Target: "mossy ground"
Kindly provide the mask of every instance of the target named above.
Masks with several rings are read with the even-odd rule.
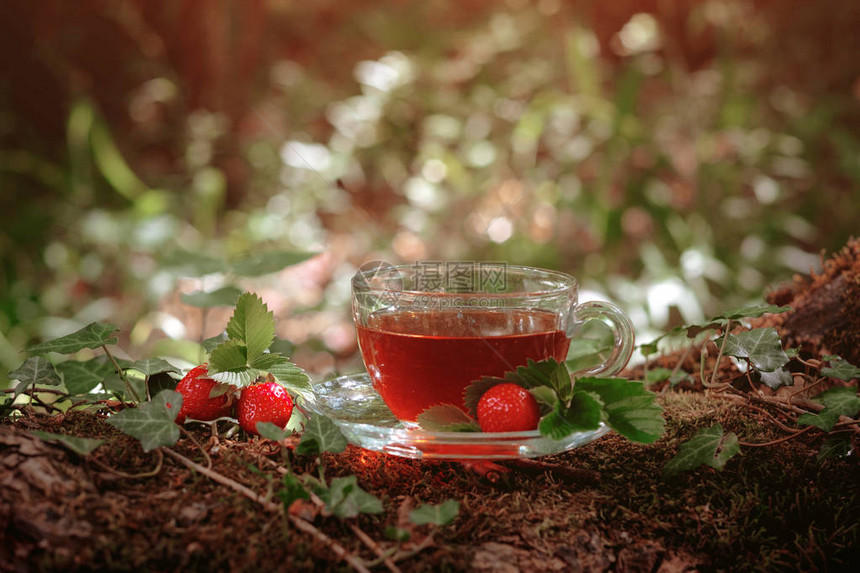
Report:
[[[423,549],[395,563],[403,571],[684,571],[855,570],[860,562],[860,467],[855,458],[819,461],[817,438],[811,434],[762,448],[746,447],[720,471],[702,468],[666,478],[661,467],[696,430],[717,421],[747,442],[762,443],[786,435],[758,412],[696,393],[667,393],[660,396],[667,419],[667,436],[651,445],[634,444],[612,434],[584,447],[541,460],[543,467],[501,463],[501,469],[447,462],[423,462],[389,457],[350,447],[342,454],[323,456],[327,477],[355,474],[361,486],[383,500],[385,513],[343,521],[331,516],[310,515],[313,525],[364,561],[373,562],[377,556],[352,528],[358,526],[384,550],[399,546],[386,537],[386,527],[409,527],[403,518],[408,508],[452,498],[461,502],[460,516],[450,525],[413,527],[411,540],[398,547],[405,550],[424,540]],[[0,426],[0,467],[6,468],[0,500],[0,570],[109,570],[114,571],[219,570],[349,570],[328,546],[297,530],[281,513],[265,510],[261,505],[165,457],[163,469],[154,477],[123,479],[101,468],[100,463],[131,474],[153,469],[157,458],[92,414],[80,413],[61,418],[33,416]],[[208,427],[198,426],[193,432],[209,451],[216,471],[266,496],[280,488],[283,452],[270,441],[212,441]],[[30,428],[109,439],[87,459],[28,436]],[[202,463],[201,451],[184,437],[175,450]],[[317,472],[312,459],[291,457],[294,472]]]

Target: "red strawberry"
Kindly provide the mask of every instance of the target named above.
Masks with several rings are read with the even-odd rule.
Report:
[[[537,428],[540,417],[538,405],[532,394],[517,384],[511,383],[503,383],[492,387],[483,394],[479,401],[477,408],[477,416],[482,432],[504,432],[533,430]]]
[[[240,425],[248,434],[258,434],[256,428],[257,422],[270,422],[281,428],[286,426],[291,416],[293,408],[293,401],[283,386],[271,381],[254,384],[242,390],[237,405],[237,417]]]
[[[207,421],[232,414],[233,399],[229,393],[210,398],[210,392],[219,382],[205,376],[208,371],[207,364],[203,364],[189,371],[178,384],[175,390],[184,396],[182,405],[176,419],[176,423],[183,423],[187,417],[197,420]]]

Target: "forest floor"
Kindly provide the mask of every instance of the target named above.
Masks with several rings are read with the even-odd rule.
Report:
[[[536,460],[471,463],[409,460],[349,447],[341,453],[320,456],[326,479],[354,474],[360,487],[382,500],[383,513],[341,519],[322,510],[320,500],[297,501],[285,507],[277,493],[285,488],[284,475],[319,474],[316,456],[298,456],[289,446],[260,438],[229,437],[205,424],[187,424],[189,433],[173,447],[144,452],[139,441],[109,426],[103,413],[77,411],[51,416],[24,409],[21,417],[0,422],[0,571],[363,571],[608,571],[629,572],[732,571],[860,571],[860,465],[856,451],[840,458],[818,459],[824,435],[817,429],[800,431],[787,408],[776,408],[762,386],[754,387],[725,359],[714,379],[719,390],[698,380],[698,361],[687,352],[659,358],[652,366],[681,366],[693,376],[675,387],[655,386],[666,422],[666,434],[653,444],[635,444],[613,433],[578,448]],[[860,242],[855,242],[843,265],[829,264],[824,275],[770,295],[793,304],[793,312],[771,319],[807,362],[836,350],[856,364],[857,315],[844,312],[860,298]],[[696,431],[716,423],[738,436],[743,449],[720,471],[705,466],[670,476],[662,468]],[[414,525],[407,515],[420,504],[439,504],[451,498],[459,503],[459,515],[447,525]],[[36,430],[102,439],[106,442],[86,457],[34,436]],[[834,325],[849,322],[840,338],[830,325],[822,335],[803,336],[807,315],[827,319],[827,296],[835,301]],[[641,367],[627,374],[634,379],[643,375]]]
[[[785,436],[765,414],[731,402],[710,399],[701,393],[668,393],[660,396],[667,422],[667,435],[653,445],[634,444],[612,433],[586,446],[532,463],[502,462],[492,466],[406,460],[349,447],[344,453],[323,455],[327,477],[355,474],[361,487],[381,498],[386,512],[345,520],[320,514],[311,503],[293,507],[292,516],[306,521],[361,562],[381,570],[397,568],[406,571],[570,571],[853,570],[860,562],[860,467],[855,458],[818,461],[819,440],[810,434],[764,447],[747,447],[721,471],[703,468],[665,478],[661,467],[696,430],[717,421],[746,442],[765,443]],[[166,456],[157,475],[139,478],[121,477],[107,468],[135,475],[155,468],[156,456],[91,413],[64,416],[35,416],[0,426],[0,467],[3,474],[0,514],[4,519],[0,567],[4,571],[70,570],[153,571],[200,570],[248,571],[350,570],[328,542],[297,529],[272,494],[286,467],[280,447],[261,439],[246,441],[215,440],[206,426],[193,432],[208,452],[213,471],[258,493],[264,500],[253,500]],[[460,501],[460,514],[450,526],[411,525],[404,515],[420,503],[438,503],[448,499]],[[28,434],[33,429],[108,439],[106,444],[84,458]],[[173,449],[204,465],[203,454],[188,438]],[[386,539],[386,527],[410,530],[410,540],[401,542]],[[290,455],[293,472],[315,471],[310,460]],[[392,549],[387,566],[379,557]]]

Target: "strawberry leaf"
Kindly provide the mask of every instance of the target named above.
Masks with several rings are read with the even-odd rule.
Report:
[[[574,394],[569,407],[559,402],[552,411],[541,419],[538,429],[542,435],[555,440],[559,440],[575,432],[591,430],[598,428],[602,417],[602,403],[596,394],[581,391]]]
[[[234,340],[229,340],[220,344],[210,353],[208,370],[209,376],[222,372],[236,372],[240,370],[248,368],[246,353],[246,348],[240,341]]]
[[[448,404],[444,404],[431,407],[423,411],[417,418],[417,422],[424,430],[433,432],[446,431],[456,432],[459,431],[465,431],[480,432],[480,428],[475,420],[471,418],[458,407]]]
[[[108,419],[108,423],[129,435],[140,440],[144,451],[149,451],[160,446],[171,446],[175,444],[180,434],[179,426],[175,423],[175,419],[179,412],[182,402],[182,394],[169,390],[163,390],[149,402],[142,403],[136,408],[131,408],[124,410]]]
[[[652,392],[646,390],[642,382],[618,378],[601,378],[591,377],[578,379],[575,387],[576,391],[587,391],[598,395],[603,403],[608,425],[615,431],[633,441],[650,444],[660,438],[665,429],[665,421],[662,416],[662,408],[654,402],[655,396]]]
[[[710,427],[700,430],[688,441],[681,445],[678,454],[666,463],[663,469],[664,475],[673,475],[703,465],[707,465],[715,469],[720,470],[725,466],[726,462],[740,451],[740,447],[737,436],[733,433],[724,434],[723,427],[718,423]]]
[[[202,344],[204,351],[209,354],[219,345],[227,341],[226,333],[221,333],[221,334],[205,339]]]
[[[48,441],[54,441],[59,443],[68,449],[80,455],[85,456],[89,454],[102,444],[105,441],[101,439],[88,438],[58,434],[35,430],[29,432],[30,434],[43,440]]]
[[[496,377],[484,377],[470,383],[466,388],[464,392],[464,402],[469,413],[473,418],[477,418],[477,406],[484,393],[491,388],[496,385],[507,382],[505,379]],[[518,378],[515,383],[520,383]]]
[[[773,328],[759,328],[741,332],[737,335],[729,334],[724,347],[724,354],[738,358],[748,359],[754,365],[757,370],[764,372],[773,372],[787,364],[789,360],[784,350],[778,332]],[[721,336],[715,343],[721,347],[723,338]]]
[[[228,286],[209,292],[201,291],[197,291],[189,293],[183,293],[180,298],[183,303],[198,308],[211,308],[221,306],[233,306],[242,292],[239,288]]]
[[[257,367],[273,375],[281,385],[296,393],[308,392],[311,391],[310,379],[307,373],[302,369],[281,355],[274,356],[280,356],[281,360],[275,363],[269,365],[265,368]]]
[[[45,354],[51,352],[66,354],[72,354],[84,349],[96,349],[109,344],[116,344],[117,338],[113,334],[119,328],[111,324],[94,322],[71,334],[51,340],[30,347],[26,350],[32,354]]]
[[[251,361],[261,355],[270,346],[274,339],[275,325],[273,314],[258,296],[246,292],[239,297],[233,315],[229,321],[226,330],[228,338],[232,341],[238,341],[246,347],[246,359]]]
[[[430,524],[439,526],[451,524],[459,514],[460,506],[458,501],[449,499],[437,505],[423,504],[409,513],[409,521],[416,525],[421,525]]]
[[[348,442],[334,422],[325,416],[314,414],[308,421],[300,441],[295,452],[300,455],[317,455],[324,452],[339,453],[345,449]]]

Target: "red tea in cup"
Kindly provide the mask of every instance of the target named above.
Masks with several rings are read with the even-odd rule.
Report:
[[[464,391],[473,381],[485,376],[501,376],[532,360],[565,359],[571,339],[585,320],[598,319],[611,326],[615,348],[604,361],[583,373],[612,375],[622,369],[632,353],[633,333],[628,317],[613,304],[595,301],[577,304],[578,283],[574,277],[559,272],[499,263],[424,262],[411,265],[392,266],[385,263],[366,264],[352,279],[353,313],[363,359],[375,388],[396,417],[407,424],[413,423],[423,411],[435,405],[450,404],[465,410]]]
[[[540,310],[525,310],[452,309],[448,310],[405,310],[381,311],[369,315],[365,326],[357,326],[359,342],[366,366],[376,389],[396,417],[405,421],[414,421],[421,412],[433,405],[452,404],[465,410],[464,390],[471,382],[484,376],[501,376],[532,359],[537,361],[551,357],[561,361],[566,357],[570,341],[565,332],[557,328],[558,318],[552,313]]]

